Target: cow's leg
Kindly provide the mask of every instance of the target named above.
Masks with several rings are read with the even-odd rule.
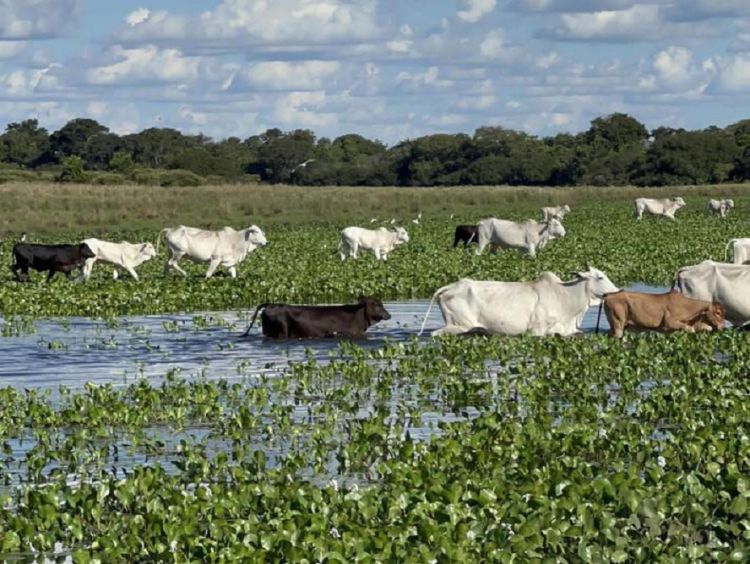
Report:
[[[230,266],[229,268],[228,266],[228,271],[230,274],[231,278],[236,279],[237,277],[237,273],[236,266]]]
[[[349,254],[352,258],[356,259],[358,258],[358,254],[359,244],[355,242],[354,242],[350,244],[350,250]]]
[[[382,254],[381,249],[377,248],[374,248],[373,250],[376,260],[381,260]]]
[[[212,259],[209,264],[209,266],[205,276],[206,278],[207,279],[211,277],[214,273],[220,264],[221,263],[220,259]]]
[[[181,254],[172,254],[165,265],[164,274],[168,274],[170,267],[176,270],[184,276],[187,276],[187,273],[176,263],[185,255]]]
[[[535,258],[536,256],[536,246],[535,244],[532,244],[527,248],[528,252],[528,253],[531,258]]]
[[[433,331],[431,334],[432,337],[436,337],[442,335],[461,335],[469,331],[464,327],[457,326],[453,325],[447,325],[439,329]]]
[[[139,278],[136,272],[132,267],[128,266],[124,267],[134,280],[138,282]],[[117,277],[116,275],[117,271],[118,270],[114,269],[113,272],[114,278],[116,281]]]
[[[57,271],[52,269],[48,271],[47,282],[50,282],[56,273]]]
[[[84,266],[80,270],[79,277],[79,281],[87,281],[90,277],[95,263],[97,259],[95,258],[90,258],[85,260]]]
[[[348,244],[347,243],[343,238],[340,243],[339,249],[340,257],[342,262],[345,261],[349,254],[350,249]]]

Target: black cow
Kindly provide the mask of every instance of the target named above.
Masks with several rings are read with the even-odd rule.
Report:
[[[472,243],[477,243],[477,233],[478,225],[458,225],[455,230],[454,242],[453,243],[453,249],[458,246],[459,242],[463,242],[465,247]]]
[[[49,282],[57,272],[63,272],[70,279],[72,270],[82,267],[87,259],[96,257],[93,251],[84,243],[73,245],[51,245],[19,243],[12,248],[15,262],[11,267],[15,275],[16,280],[22,282],[27,281],[29,268],[39,271],[49,271],[47,281]]]
[[[387,320],[391,317],[379,299],[370,297],[360,297],[357,304],[322,306],[275,304],[263,304],[259,305],[244,336],[248,335],[259,312],[263,310],[261,317],[263,335],[272,338],[321,338],[344,337],[362,337],[369,327],[382,320]]]

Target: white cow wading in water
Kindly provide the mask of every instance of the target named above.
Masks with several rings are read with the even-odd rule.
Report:
[[[552,272],[545,272],[537,280],[530,282],[479,281],[464,279],[439,289],[434,294],[423,323],[421,334],[433,303],[437,300],[446,324],[443,328],[433,331],[432,336],[446,334],[462,334],[477,330],[496,335],[519,335],[527,333],[537,336],[554,335],[568,336],[579,332],[583,316],[589,307],[598,304],[605,295],[619,290],[602,271],[588,266],[585,271],[577,273],[575,280],[564,282]]]
[[[258,247],[267,245],[267,240],[262,230],[256,224],[245,229],[237,231],[230,227],[225,227],[217,231],[213,231],[183,226],[162,229],[161,234],[165,234],[165,239],[170,255],[165,265],[165,275],[173,268],[185,276],[188,275],[177,263],[183,256],[195,262],[209,262],[206,278],[210,278],[219,266],[227,268],[232,278],[237,278],[236,266],[245,259],[247,255]]]
[[[409,238],[408,234],[404,228],[398,226],[393,232],[383,227],[373,230],[357,227],[348,227],[341,231],[341,239],[339,245],[340,256],[342,261],[349,257],[357,259],[359,249],[372,250],[377,260],[387,260],[387,256],[395,247],[409,242]]]

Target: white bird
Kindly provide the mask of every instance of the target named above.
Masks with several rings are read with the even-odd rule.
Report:
[[[454,217],[454,214],[451,214],[450,217],[451,221]]]
[[[395,218],[393,218],[390,220],[390,224],[393,225],[395,222],[396,221]]]
[[[313,162],[317,159],[309,159],[295,166],[293,170],[291,171],[293,172],[300,168],[304,168],[309,164]]]
[[[418,225],[420,223],[419,218],[415,218],[417,219],[413,219],[412,222],[413,223]]]
[[[377,218],[372,218],[370,221],[371,224],[377,222]]]

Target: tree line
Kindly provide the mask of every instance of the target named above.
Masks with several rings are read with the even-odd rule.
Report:
[[[538,137],[503,127],[480,127],[472,134],[436,134],[406,140],[392,146],[351,133],[331,140],[304,129],[285,131],[276,128],[242,139],[234,136],[217,142],[203,135],[190,135],[171,128],[149,128],[134,134],[118,135],[93,119],[76,118],[51,134],[34,119],[9,124],[0,138],[0,179],[20,179],[29,171],[53,171],[55,180],[176,184],[255,181],[308,185],[390,186],[495,185],[535,185],[558,186],[583,185],[673,185],[736,182],[750,180],[750,120],[743,120],[723,128],[713,126],[699,131],[661,127],[650,131],[632,116],[618,113],[593,119],[588,130],[577,134],[562,133],[548,137]]]

